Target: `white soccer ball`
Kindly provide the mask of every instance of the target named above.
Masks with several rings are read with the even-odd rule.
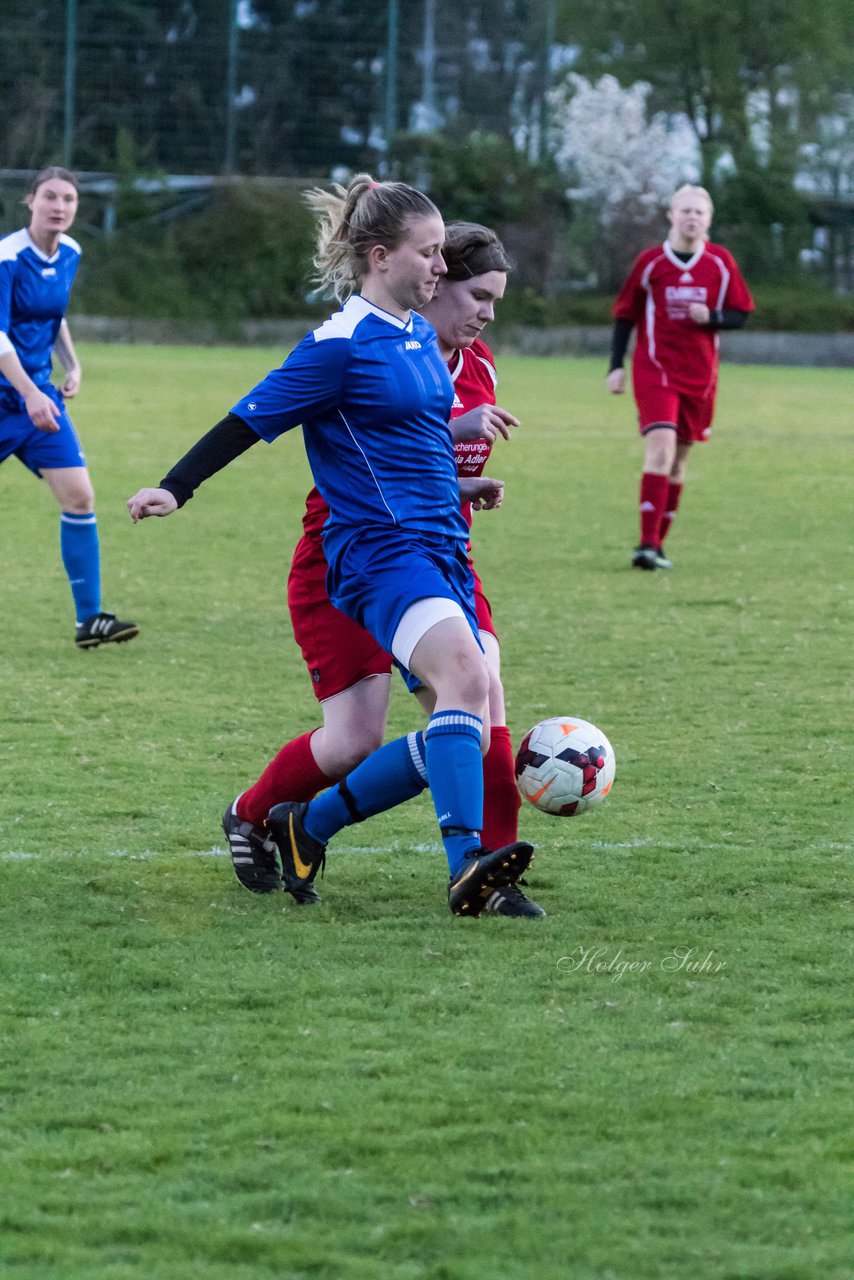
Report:
[[[516,755],[515,770],[518,788],[523,798],[543,812],[558,816],[577,816],[599,804],[610,792],[615,776],[616,764],[614,751],[606,736],[594,725],[576,717],[552,717],[537,724],[526,734]]]

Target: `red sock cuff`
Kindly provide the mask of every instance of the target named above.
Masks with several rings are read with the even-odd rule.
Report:
[[[282,747],[255,784],[242,794],[236,806],[239,819],[259,825],[263,822],[273,805],[286,801],[308,801],[334,781],[320,770],[310,746],[314,729]]]

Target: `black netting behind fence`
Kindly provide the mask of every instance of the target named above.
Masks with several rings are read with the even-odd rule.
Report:
[[[390,130],[447,128],[451,121],[524,139],[537,125],[543,85],[544,5],[510,0],[460,5],[449,0],[379,0],[357,3],[332,0],[125,0],[121,3],[74,0],[4,0],[0,38],[0,133],[4,167],[29,170],[57,160],[83,170],[149,169],[178,173],[328,174],[337,167],[381,166]]]

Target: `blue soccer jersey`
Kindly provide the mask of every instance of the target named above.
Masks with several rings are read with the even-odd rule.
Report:
[[[432,326],[415,312],[405,322],[355,295],[325,323],[305,337],[278,369],[274,370],[231,410],[267,441],[302,423],[306,450],[317,487],[331,509],[327,532],[341,526],[389,526],[465,539],[468,532],[460,510],[454,449],[448,425],[453,399],[453,386]]]
[[[49,257],[35,245],[25,228],[0,239],[0,350],[10,342],[28,375],[38,387],[50,382],[52,367],[52,354],[62,320],[67,307],[81,252],[79,244],[70,236],[63,234],[56,252]],[[10,382],[0,373],[0,388],[9,388]]]

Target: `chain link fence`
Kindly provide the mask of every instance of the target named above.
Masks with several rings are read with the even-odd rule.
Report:
[[[31,170],[53,161],[81,170],[115,171],[125,168],[181,174],[329,175],[339,167],[380,169],[392,135],[399,130],[442,131],[451,119],[472,129],[496,131],[538,148],[554,0],[522,4],[515,0],[459,5],[448,0],[375,0],[371,3],[336,0],[125,0],[120,6],[93,0],[4,0],[0,36],[0,135],[5,166]]]

